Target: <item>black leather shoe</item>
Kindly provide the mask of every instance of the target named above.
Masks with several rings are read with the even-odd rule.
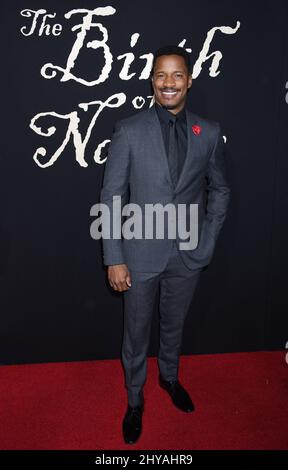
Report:
[[[178,380],[170,381],[165,381],[159,374],[159,384],[162,388],[166,390],[172,399],[173,402],[176,407],[185,412],[193,412],[195,408],[193,403],[188,393],[179,382]]]
[[[123,421],[123,435],[124,439],[127,444],[132,444],[136,442],[140,435],[142,430],[142,416],[144,408],[143,404],[135,407],[131,407],[128,403],[128,407]]]

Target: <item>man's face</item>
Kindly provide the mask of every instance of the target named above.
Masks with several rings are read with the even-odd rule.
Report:
[[[183,57],[178,55],[165,55],[157,57],[155,64],[152,79],[152,84],[154,92],[155,100],[160,105],[165,107],[174,114],[178,113],[184,107],[187,94],[187,89],[191,87],[192,83],[192,76],[188,74],[185,62]]]

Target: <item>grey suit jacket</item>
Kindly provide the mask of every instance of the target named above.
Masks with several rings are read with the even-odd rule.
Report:
[[[187,217],[189,218],[189,204],[198,204],[198,246],[194,249],[179,251],[185,265],[192,270],[203,267],[209,264],[213,255],[217,238],[226,216],[230,193],[227,181],[225,159],[223,150],[224,144],[219,124],[196,115],[186,108],[187,128],[187,153],[184,165],[175,188],[172,183],[160,125],[154,104],[150,108],[116,122],[113,135],[109,146],[100,201],[109,206],[112,223],[113,211],[112,202],[114,196],[118,196],[122,206],[128,202],[138,204],[144,210],[145,204],[187,204]],[[145,272],[160,272],[165,268],[173,240],[168,238],[166,228],[164,238],[143,239],[135,238],[103,239],[103,256],[104,265],[127,264],[128,269]],[[193,125],[199,126],[201,132],[197,135],[193,132]],[[179,236],[177,235],[177,246],[179,250]]]

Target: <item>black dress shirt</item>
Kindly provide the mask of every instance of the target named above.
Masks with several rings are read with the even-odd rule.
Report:
[[[155,101],[155,106],[161,127],[164,144],[166,150],[166,154],[168,157],[169,139],[169,119],[173,116],[177,116],[176,127],[178,138],[178,159],[179,157],[178,166],[178,180],[180,175],[185,161],[187,150],[187,125],[185,107],[177,114],[173,114],[165,108],[160,105]]]

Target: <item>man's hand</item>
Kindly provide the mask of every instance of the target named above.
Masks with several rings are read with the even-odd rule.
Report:
[[[109,285],[115,290],[119,292],[125,291],[129,289],[131,286],[131,277],[128,268],[126,264],[117,264],[119,265],[114,265],[108,266],[108,272],[107,270]]]

